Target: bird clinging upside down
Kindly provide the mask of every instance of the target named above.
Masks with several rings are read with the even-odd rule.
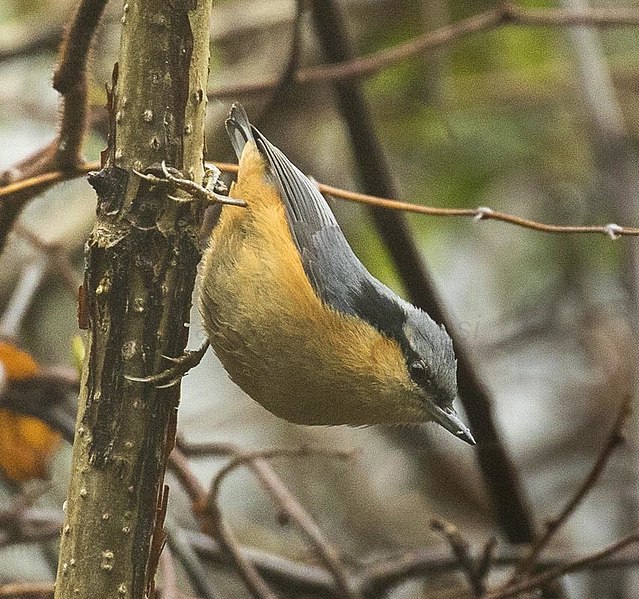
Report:
[[[234,382],[269,411],[289,421],[306,425],[358,425],[416,423],[433,421],[472,445],[475,439],[451,407],[456,395],[456,362],[450,336],[424,312],[405,301],[371,275],[353,253],[329,207],[313,183],[250,123],[242,106],[235,104],[225,125],[239,160],[239,172],[229,194],[246,202],[246,207],[225,206],[206,250],[201,277],[200,310],[211,345]]]

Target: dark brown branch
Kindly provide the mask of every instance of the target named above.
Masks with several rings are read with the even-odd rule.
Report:
[[[59,63],[53,77],[53,86],[60,94],[64,95],[69,92],[72,88],[86,80],[86,72],[91,41],[95,32],[107,2],[107,0],[83,0],[78,8],[74,18],[64,36],[59,55]]]
[[[473,364],[461,338],[447,313],[424,264],[420,250],[416,245],[404,215],[396,211],[384,211],[379,208],[370,208],[376,229],[389,253],[412,302],[429,313],[434,320],[445,324],[453,339],[458,360],[458,374],[459,394],[470,422],[471,428],[478,442],[477,450],[481,471],[492,500],[495,514],[503,531],[511,542],[530,542],[534,537],[532,518],[522,492],[518,478],[497,430],[492,414],[491,399]],[[392,197],[397,195],[392,183],[392,174],[385,160],[383,150],[371,123],[370,111],[357,81],[342,81],[335,83],[339,111],[347,126],[360,184],[366,193]],[[316,31],[328,61],[332,63],[344,62],[352,56],[342,20],[333,0],[314,0],[311,4]]]
[[[81,150],[87,119],[87,68],[89,60],[90,45],[108,0],[83,0],[80,5],[71,24],[64,37],[59,56],[59,63],[53,77],[53,86],[63,97],[62,113],[59,132],[56,144],[54,161],[61,170],[75,169],[81,162]]]
[[[61,95],[62,110],[58,134],[52,143],[0,175],[0,182],[10,183],[20,179],[30,178],[53,170],[75,173],[82,161],[80,156],[87,118],[87,80],[86,73],[89,56],[89,46],[107,0],[83,0],[65,36],[61,49],[59,66],[54,76],[54,86]],[[13,195],[10,203],[0,203],[0,252],[4,246],[7,236],[26,203],[35,196],[33,190],[27,189],[21,193]]]

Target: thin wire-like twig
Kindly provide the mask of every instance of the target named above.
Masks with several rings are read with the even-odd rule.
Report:
[[[441,208],[421,205],[345,190],[322,183],[316,183],[321,193],[337,198],[387,209],[398,210],[439,217],[460,217],[471,218],[476,221],[493,220],[540,232],[559,234],[603,234],[614,240],[622,236],[639,236],[639,227],[629,227],[616,224],[578,226],[574,225],[558,225],[545,223],[497,211],[487,207],[467,208]],[[51,172],[5,186],[0,187],[0,203],[15,194],[28,189],[36,189],[43,191],[52,185],[78,176],[100,168],[99,162],[84,163],[75,174],[68,174],[58,171]],[[238,165],[229,163],[215,162],[214,165],[224,172],[237,173]]]
[[[91,163],[85,163],[77,168],[73,173],[64,171],[56,170],[49,171],[16,181],[0,187],[0,200],[8,201],[13,197],[15,197],[24,192],[28,192],[31,198],[45,191],[54,184],[78,177],[100,167],[96,161]]]
[[[536,231],[550,233],[572,234],[595,233],[604,234],[612,239],[616,239],[620,236],[639,236],[639,227],[624,227],[614,223],[603,225],[578,226],[574,225],[557,225],[544,223],[493,210],[488,207],[466,208],[440,208],[420,205],[343,190],[320,183],[318,187],[322,193],[343,199],[380,207],[434,216],[451,217],[463,217],[472,218],[477,221],[486,220],[496,220]]]
[[[494,210],[488,207],[466,208],[442,208],[420,205],[346,190],[322,183],[316,183],[321,193],[337,198],[388,209],[405,211],[432,216],[472,218],[477,221],[484,220],[494,220],[541,232],[564,234],[574,234],[593,233],[604,234],[613,239],[623,236],[639,236],[639,227],[629,227],[611,223],[604,225],[555,225],[524,218]],[[0,200],[27,189],[39,188],[43,191],[52,185],[81,175],[100,168],[99,162],[84,163],[76,173],[68,174],[58,171],[48,172],[25,180],[0,187]],[[237,173],[238,165],[229,163],[215,162],[214,165],[224,172]]]
[[[639,25],[639,11],[633,8],[611,7],[599,8],[581,12],[561,9],[524,9],[509,3],[503,3],[494,8],[448,25],[435,29],[408,41],[379,51],[367,56],[334,64],[320,65],[299,70],[293,79],[296,84],[301,85],[349,80],[354,78],[374,75],[391,66],[420,54],[448,45],[471,35],[496,29],[503,26],[548,27],[572,27],[581,26],[604,27],[622,27]],[[216,87],[208,95],[217,98],[237,97],[246,94],[264,93],[277,87],[279,80],[275,78],[270,78],[261,81]]]

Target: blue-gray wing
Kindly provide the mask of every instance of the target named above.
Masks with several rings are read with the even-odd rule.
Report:
[[[368,321],[381,330],[399,327],[405,318],[401,300],[370,274],[355,255],[343,234],[330,208],[314,183],[289,161],[287,157],[250,124],[242,107],[235,103],[227,123],[227,131],[239,158],[246,142],[253,139],[269,167],[270,173],[281,194],[292,236],[300,255],[305,273],[318,296],[328,305],[342,313],[356,315]]]
[[[290,162],[283,153],[260,135],[256,137],[258,148],[266,158],[282,195],[292,236],[300,254],[305,272],[317,294],[327,304],[340,311],[351,314],[355,312],[354,299],[363,285],[371,276],[355,255],[345,238],[330,208],[313,183]]]

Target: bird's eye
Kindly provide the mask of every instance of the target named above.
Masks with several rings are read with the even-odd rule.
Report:
[[[410,364],[409,368],[409,372],[412,379],[417,383],[422,385],[430,383],[430,374],[428,369],[426,365],[423,361],[419,360]]]

